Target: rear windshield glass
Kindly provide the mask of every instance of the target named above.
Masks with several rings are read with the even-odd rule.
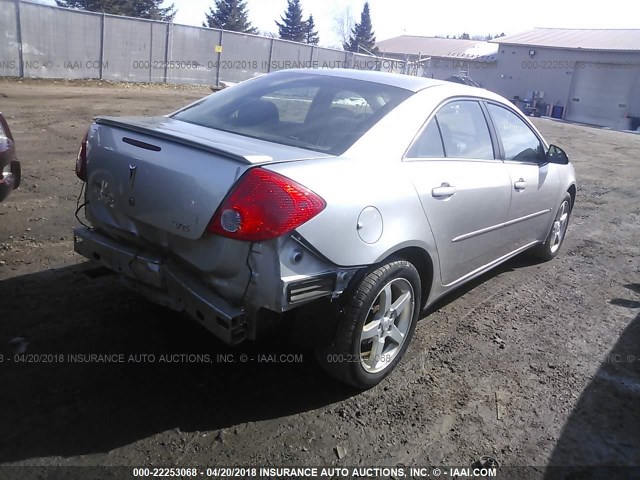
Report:
[[[329,76],[287,72],[283,72],[261,77],[224,90],[174,115],[173,118],[198,125],[268,141],[337,155],[341,154],[385,115],[413,93],[401,88],[365,81]]]

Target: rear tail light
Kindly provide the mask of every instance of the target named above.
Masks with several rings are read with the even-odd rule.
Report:
[[[77,157],[75,170],[77,175],[82,181],[86,181],[86,174],[87,152],[87,146],[89,131],[87,131],[81,144]]]
[[[9,138],[8,133],[5,133],[5,131],[3,127],[3,124],[0,120],[0,144],[4,144],[8,143]]]
[[[0,112],[0,144],[7,144],[10,139],[13,143],[13,139],[14,140],[7,122],[3,115]]]
[[[252,168],[241,177],[216,211],[207,229],[209,232],[234,239],[254,242],[263,241],[278,237],[295,229],[320,213],[326,206],[325,201],[315,193],[290,179],[279,174],[259,168]]]

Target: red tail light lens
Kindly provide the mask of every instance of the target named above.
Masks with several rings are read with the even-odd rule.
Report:
[[[290,179],[279,174],[259,168],[253,168],[242,176],[216,211],[207,229],[212,233],[239,240],[255,242],[267,240],[278,237],[293,230],[317,215],[326,207],[325,201],[315,193]]]
[[[82,181],[86,181],[86,173],[87,151],[87,143],[88,139],[89,131],[87,131],[81,144],[77,157],[75,171],[76,169],[76,174]]]

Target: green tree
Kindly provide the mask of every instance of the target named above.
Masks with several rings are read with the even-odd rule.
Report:
[[[248,18],[248,12],[245,0],[215,0],[215,5],[209,8],[209,12],[205,13],[206,19],[202,26],[245,33],[256,34],[258,33],[257,29],[252,26]]]
[[[55,0],[58,6],[63,7],[110,14],[165,21],[172,21],[176,13],[176,9],[173,3],[168,6],[162,7],[164,0]]]
[[[319,38],[318,33],[316,29],[314,20],[312,14],[308,18],[305,23],[304,40],[305,43],[313,45],[317,45],[319,42]]]
[[[133,8],[133,16],[139,18],[145,18],[155,20],[159,20],[171,22],[175,17],[176,13],[176,9],[173,3],[166,7],[162,6],[164,0],[135,0],[132,2]]]
[[[97,12],[120,15],[125,15],[129,6],[126,1],[122,0],[56,0],[57,6],[62,7]]]
[[[342,45],[346,51],[358,52],[361,48],[367,51],[375,54],[378,53],[378,49],[375,45],[376,41],[371,22],[369,3],[365,2],[361,17],[360,22],[356,23],[347,42]]]
[[[284,16],[281,17],[282,23],[276,21],[279,31],[279,35],[281,39],[304,43],[307,29],[306,23],[302,18],[302,9],[300,4],[300,0],[288,0],[288,4]]]

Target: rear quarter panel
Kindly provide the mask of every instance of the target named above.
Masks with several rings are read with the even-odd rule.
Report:
[[[296,230],[330,261],[340,266],[359,266],[376,264],[401,248],[420,247],[431,256],[435,271],[439,271],[434,239],[411,178],[410,170],[402,160],[404,153],[419,130],[427,116],[437,104],[436,95],[424,95],[420,91],[387,115],[340,157],[268,165],[267,168],[287,176],[307,187],[325,199],[327,206],[323,212]],[[367,243],[360,237],[357,226],[360,214],[366,207],[376,207],[382,218],[382,233],[379,239],[373,243]]]
[[[299,182],[325,199],[327,206],[323,212],[296,230],[325,257],[338,266],[359,266],[375,264],[393,252],[408,246],[417,246],[429,252],[435,252],[433,238],[412,183],[405,176],[399,160],[397,167],[383,170],[370,168],[363,162],[356,159],[338,159],[293,164],[280,164],[267,167]],[[361,239],[358,230],[358,220],[361,213],[366,207],[374,207],[381,213],[382,233],[379,239],[373,243],[367,243]]]

